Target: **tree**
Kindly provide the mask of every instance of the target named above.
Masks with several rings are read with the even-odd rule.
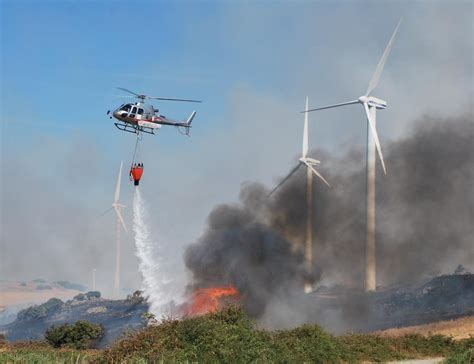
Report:
[[[51,345],[57,348],[64,346],[70,346],[79,349],[84,349],[89,348],[95,344],[99,339],[103,337],[104,331],[103,327],[101,325],[92,323],[84,320],[80,320],[73,324],[66,323],[58,326],[53,325],[46,331],[45,336],[46,341]]]

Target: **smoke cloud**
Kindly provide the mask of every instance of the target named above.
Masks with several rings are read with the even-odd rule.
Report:
[[[473,116],[470,112],[463,117],[445,120],[427,117],[418,120],[407,137],[384,145],[388,172],[384,176],[378,161],[376,202],[377,212],[376,250],[377,262],[377,281],[379,286],[413,282],[435,274],[453,272],[459,263],[472,270],[474,262],[473,240],[474,193],[474,129]],[[280,318],[273,317],[268,321],[281,322],[282,311],[289,318],[287,323],[306,320],[305,313],[316,310],[297,300],[301,295],[304,274],[302,256],[302,246],[305,236],[305,201],[306,185],[305,172],[303,167],[270,198],[266,197],[271,188],[255,183],[244,184],[241,189],[239,203],[218,205],[208,216],[207,228],[201,237],[186,250],[184,257],[186,266],[193,273],[190,288],[234,284],[241,292],[244,306],[255,316],[268,319],[268,315],[279,313]],[[314,280],[320,285],[341,285],[356,289],[362,288],[364,282],[366,185],[365,150],[352,150],[342,157],[336,159],[320,149],[311,154],[322,161],[321,171],[331,184],[331,189],[314,179]]]

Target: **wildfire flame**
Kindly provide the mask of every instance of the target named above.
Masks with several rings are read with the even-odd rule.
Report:
[[[219,308],[221,301],[222,297],[230,297],[237,296],[239,292],[235,287],[229,286],[227,287],[217,287],[197,289],[193,294],[192,301],[186,310],[188,315],[197,316],[212,312],[216,312]]]

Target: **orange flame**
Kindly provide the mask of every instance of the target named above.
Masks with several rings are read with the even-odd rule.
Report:
[[[186,309],[188,315],[195,316],[202,315],[211,312],[216,312],[219,308],[221,298],[226,297],[233,296],[237,296],[239,292],[235,287],[230,286],[226,287],[220,287],[204,288],[196,290],[193,294],[192,301],[187,310]]]

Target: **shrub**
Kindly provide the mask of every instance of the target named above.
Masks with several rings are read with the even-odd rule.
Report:
[[[45,336],[46,341],[52,346],[57,348],[65,346],[72,347],[76,349],[84,349],[92,347],[104,334],[103,326],[82,320],[81,320],[72,325],[67,323],[59,326],[52,326],[46,331]]]
[[[17,316],[18,320],[20,321],[37,320],[46,317],[60,309],[64,303],[60,299],[56,298],[52,298],[44,303],[40,305],[35,305],[20,311]]]
[[[89,299],[97,299],[101,298],[101,293],[98,291],[90,291],[86,293],[86,297]]]
[[[82,301],[86,300],[86,295],[82,293],[80,293],[72,298],[74,299],[72,300]]]
[[[158,323],[158,321],[153,313],[149,312],[145,312],[142,316],[142,320],[145,325],[146,326],[157,325]]]
[[[130,295],[130,293],[129,296],[128,294],[126,300],[132,304],[133,305],[137,305],[146,302],[146,298],[143,296],[143,292],[141,290],[137,290]]]

